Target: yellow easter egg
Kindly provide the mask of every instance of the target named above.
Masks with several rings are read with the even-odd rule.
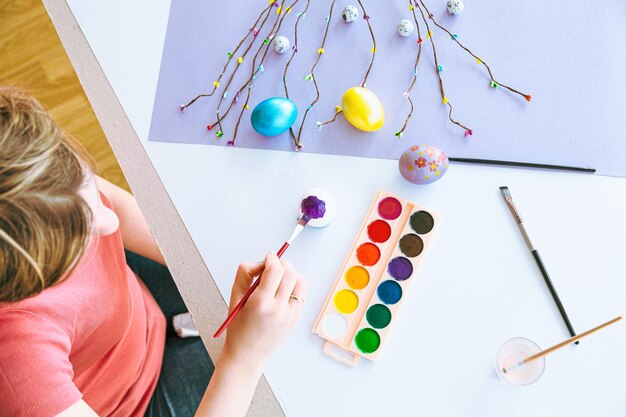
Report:
[[[371,90],[361,87],[352,87],[345,92],[342,98],[342,106],[343,112],[346,118],[352,125],[358,129],[369,132],[378,130],[384,125],[384,109],[379,99]]]

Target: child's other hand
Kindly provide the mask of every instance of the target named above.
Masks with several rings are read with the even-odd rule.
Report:
[[[239,313],[228,326],[226,339],[220,360],[224,360],[261,372],[268,357],[289,332],[300,317],[303,309],[303,302],[290,298],[292,294],[304,301],[308,294],[308,283],[289,262],[279,260],[275,254],[269,253],[266,257],[264,263],[253,263],[241,264],[238,269],[232,291],[229,312],[233,309],[242,298],[253,282],[255,277],[263,271],[260,283]]]

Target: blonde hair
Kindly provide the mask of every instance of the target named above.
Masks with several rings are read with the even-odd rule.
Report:
[[[91,213],[87,204],[77,193],[84,180],[86,171],[94,168],[94,163],[82,146],[62,131],[36,99],[15,88],[0,86],[0,302],[17,301],[37,294],[56,283],[69,274],[82,255],[89,240],[91,227]]]

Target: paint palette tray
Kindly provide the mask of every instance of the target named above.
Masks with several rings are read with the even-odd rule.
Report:
[[[404,298],[407,288],[413,280],[439,222],[439,216],[430,210],[381,190],[376,196],[343,265],[340,270],[313,328],[313,332],[325,339],[324,353],[350,365],[355,365],[360,357],[376,360]]]

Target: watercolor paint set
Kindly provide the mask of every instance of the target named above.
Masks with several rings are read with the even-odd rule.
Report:
[[[328,355],[350,365],[355,365],[360,357],[376,360],[405,296],[408,287],[415,279],[416,273],[439,222],[439,216],[430,210],[381,190],[376,196],[343,265],[340,270],[313,328],[313,332],[326,340],[323,350]]]

